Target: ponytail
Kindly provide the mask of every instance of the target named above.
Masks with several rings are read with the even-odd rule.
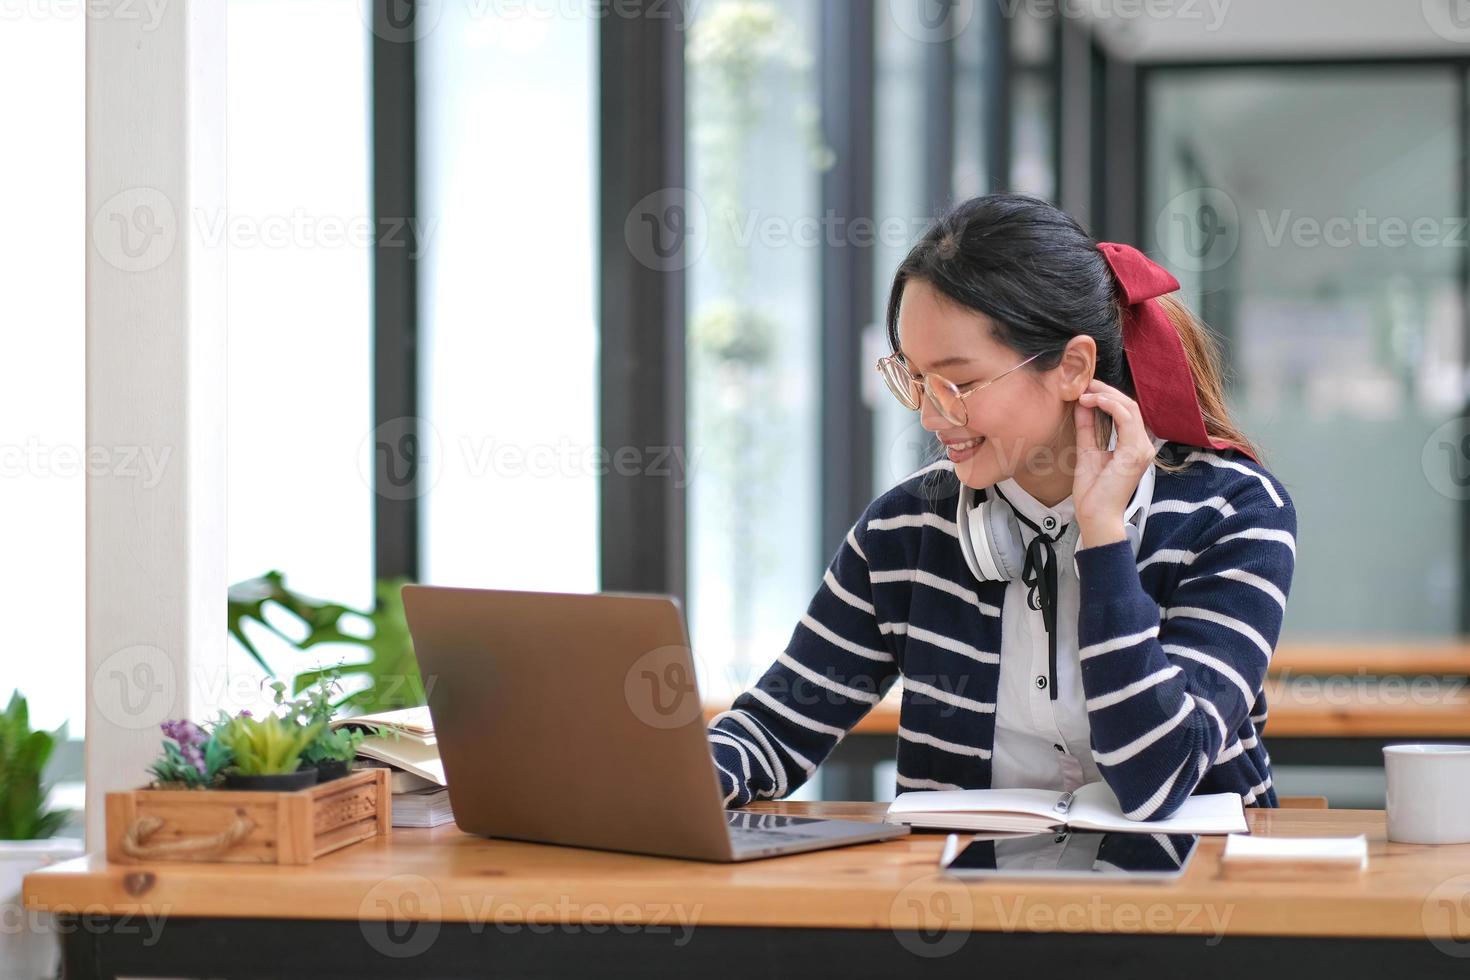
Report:
[[[1167,316],[1179,334],[1193,379],[1207,435],[1240,447],[1264,465],[1265,459],[1261,451],[1243,432],[1232,419],[1224,397],[1224,383],[1223,360],[1218,340],[1205,324],[1173,293],[1157,298]],[[1167,462],[1161,458],[1157,463],[1161,469],[1175,472],[1185,469],[1187,464]]]

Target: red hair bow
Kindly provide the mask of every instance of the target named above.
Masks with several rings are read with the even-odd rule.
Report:
[[[1154,436],[1187,445],[1217,449],[1234,449],[1255,460],[1253,453],[1235,443],[1208,436],[1192,373],[1179,333],[1156,298],[1179,289],[1178,279],[1133,246],[1103,241],[1097,245],[1120,285],[1125,309],[1122,332],[1125,352],[1144,422]]]

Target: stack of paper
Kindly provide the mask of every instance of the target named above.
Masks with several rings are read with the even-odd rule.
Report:
[[[412,792],[395,794],[392,803],[392,823],[394,827],[413,828],[429,828],[452,822],[454,818],[450,803],[448,790],[443,788],[433,788]]]
[[[1367,848],[1365,835],[1346,838],[1300,838],[1229,834],[1221,857],[1222,867],[1227,870],[1257,869],[1291,871],[1359,871],[1367,866]]]

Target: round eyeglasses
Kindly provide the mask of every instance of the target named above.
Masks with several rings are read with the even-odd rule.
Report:
[[[922,381],[914,377],[896,354],[879,358],[876,366],[890,390],[902,405],[913,410],[919,410],[926,395],[942,417],[953,425],[966,426],[969,418],[965,400],[976,392],[990,386],[1041,355],[1037,353],[994,378],[968,386],[963,390],[945,378],[932,373],[924,376]]]

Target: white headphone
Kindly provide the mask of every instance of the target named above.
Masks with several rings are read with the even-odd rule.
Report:
[[[981,581],[1008,581],[1021,578],[1026,553],[1017,516],[1009,504],[997,493],[987,492],[985,499],[976,504],[977,490],[961,484],[956,518],[962,552],[972,573]],[[1151,465],[1144,472],[1124,515],[1124,529],[1135,559],[1139,553],[1155,482],[1155,466]],[[1117,432],[1114,427],[1107,449],[1111,450],[1116,446]],[[1154,437],[1155,450],[1167,440]],[[1078,574],[1074,548],[1072,561],[1074,574]]]

